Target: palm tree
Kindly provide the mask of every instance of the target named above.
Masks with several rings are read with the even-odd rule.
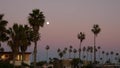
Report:
[[[20,47],[22,54],[22,63],[25,63],[23,62],[25,59],[25,51],[27,50],[28,46],[32,45],[31,44],[31,40],[32,42],[33,36],[32,37],[31,32],[34,32],[30,29],[32,28],[30,28],[26,25],[22,26],[24,25],[19,25],[19,33],[20,39],[19,37],[20,43]],[[22,65],[22,67],[23,67],[23,66]]]
[[[64,58],[67,52],[67,48],[65,47],[63,51],[64,56]]]
[[[65,47],[63,51],[64,54],[68,53],[67,52],[67,48]]]
[[[103,61],[101,62],[104,63],[104,57],[105,51],[102,51],[103,58],[102,56],[103,60],[102,58]]]
[[[8,44],[10,47],[12,51],[13,55],[13,62],[14,68],[15,68],[15,58],[17,55],[19,51],[19,47],[21,43],[20,40],[21,35],[20,37],[20,32],[19,25],[18,24],[14,24],[11,29],[10,27],[7,32],[9,36],[10,40],[8,40]]]
[[[91,61],[92,63],[92,58],[93,48],[91,45],[90,49],[91,57]]]
[[[28,19],[30,26],[32,26],[34,33],[34,45],[35,43],[34,50],[34,68],[36,68],[36,64],[37,52],[37,42],[39,39],[39,28],[44,26],[45,21],[45,17],[43,13],[38,9],[35,9],[32,11],[33,12],[29,14],[29,18]]]
[[[30,32],[31,32],[31,28],[29,28],[26,24],[25,26],[16,24],[14,24],[11,29],[10,27],[7,31],[8,34],[10,39],[8,42],[8,44],[10,47],[13,53],[13,65],[15,62],[15,58],[17,55],[19,51],[19,49],[21,49],[22,55],[22,64],[25,59],[25,51],[26,51],[28,46],[31,44],[32,36]]]
[[[61,49],[59,47],[57,50],[58,56],[61,51]]]
[[[89,45],[86,50],[86,59],[88,62],[88,58],[89,56],[88,57],[89,49]]]
[[[99,50],[98,53],[99,51],[98,56],[99,61],[100,59],[100,51],[101,47],[99,46],[96,48]]]
[[[71,57],[72,47],[73,49],[72,45],[70,45],[69,50],[69,58],[71,58]]]
[[[50,48],[48,44],[45,49],[47,50],[47,58],[46,58],[48,61],[48,51]]]
[[[101,30],[98,24],[94,24],[92,29],[91,30],[94,34],[94,64],[96,61],[96,50],[95,52],[96,46],[96,38],[98,34],[99,34]]]
[[[7,30],[6,31],[6,26],[8,22],[9,21],[3,20],[3,16],[5,15],[1,14],[0,15],[0,48],[1,46],[1,42],[7,41],[8,39],[6,32]]]
[[[64,54],[63,53],[63,52],[60,52],[59,54],[61,60]]]
[[[81,45],[82,42],[85,38],[85,34],[82,32],[80,32],[77,37],[80,41],[79,48],[80,49],[79,52],[79,59],[81,59],[81,53],[80,55]]]
[[[118,60],[119,54],[120,53],[116,53],[115,55],[115,59],[118,64],[118,62],[119,58]]]
[[[108,59],[107,59],[106,63],[110,63],[109,58],[109,54],[110,53],[106,52],[106,55]]]
[[[83,50],[83,58],[85,58],[86,54],[85,56],[86,47],[84,45]]]
[[[112,51],[110,52],[111,56],[111,62],[113,62],[113,58],[115,58],[113,56],[114,52]]]
[[[73,51],[74,55],[74,59],[75,59],[75,55],[77,52],[77,51],[74,47]]]

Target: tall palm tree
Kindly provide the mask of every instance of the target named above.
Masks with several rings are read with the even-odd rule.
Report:
[[[19,47],[21,43],[20,42],[20,36],[21,38],[20,33],[19,25],[18,24],[14,24],[11,28],[9,28],[7,32],[9,36],[10,39],[8,40],[8,44],[10,47],[12,51],[13,55],[13,62],[14,68],[15,68],[15,58],[17,55],[19,51]]]
[[[96,61],[96,49],[95,51],[96,47],[96,38],[99,33],[100,33],[101,29],[98,24],[94,24],[92,29],[91,30],[94,34],[94,64]]]
[[[50,48],[48,44],[45,49],[47,50],[47,56],[46,60],[48,60],[48,51]]]
[[[90,50],[90,46],[88,46],[86,51],[87,53],[87,61],[89,61],[89,56]]]
[[[85,38],[85,34],[82,32],[80,32],[77,37],[80,41],[79,48],[80,49],[79,52],[79,59],[81,59],[81,53],[80,55],[81,45],[82,42]]]
[[[1,46],[1,42],[7,41],[8,39],[6,32],[7,30],[6,31],[6,26],[8,22],[9,21],[3,20],[3,16],[5,15],[1,14],[0,15],[0,48]]]
[[[25,59],[25,51],[27,50],[28,46],[32,45],[31,44],[32,39],[33,41],[33,37],[31,33],[33,33],[33,32],[30,27],[29,27],[26,25],[19,25],[19,29],[20,39],[19,37],[20,41],[21,45],[20,43],[20,47],[22,54],[22,63],[25,63],[23,62]],[[23,66],[22,65],[22,67],[23,67]]]
[[[32,26],[34,33],[34,45],[35,43],[34,50],[34,68],[36,68],[36,64],[37,52],[37,42],[39,39],[39,28],[44,26],[45,21],[45,17],[43,13],[38,9],[35,9],[32,11],[33,12],[29,14],[29,18],[28,19],[30,26]]]

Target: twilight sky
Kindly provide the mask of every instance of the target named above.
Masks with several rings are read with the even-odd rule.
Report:
[[[79,44],[79,40],[77,39],[77,35],[79,32],[83,32],[86,34],[86,38],[83,42],[83,45],[81,46],[88,46],[93,45],[93,34],[91,31],[93,24],[99,24],[102,30],[98,36],[97,39],[97,46],[101,46],[102,48],[102,50],[107,50],[107,51],[111,50],[115,51],[120,52],[119,48],[120,48],[120,6],[120,0],[0,0],[0,14],[3,13],[5,14],[4,19],[8,20],[9,22],[8,27],[12,26],[14,24],[12,23],[28,24],[27,17],[28,19],[28,14],[32,12],[32,9],[37,8],[41,10],[44,14],[46,17],[46,21],[48,21],[51,23],[48,25],[45,24],[44,28],[41,28],[40,33],[41,31],[41,41],[38,42],[38,56],[41,57],[37,59],[41,60],[46,58],[43,58],[43,55],[45,55],[45,46],[48,45],[51,47],[50,53],[50,57],[56,57],[56,52],[57,48],[60,48],[69,47],[69,45],[71,45],[75,48],[78,48]],[[28,50],[28,51],[32,51],[33,50],[32,45]],[[9,50],[6,45],[5,48]]]

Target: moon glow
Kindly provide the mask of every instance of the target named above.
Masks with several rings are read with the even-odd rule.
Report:
[[[47,22],[45,23],[48,25],[51,23]]]

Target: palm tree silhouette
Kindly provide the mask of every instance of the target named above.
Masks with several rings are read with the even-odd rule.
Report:
[[[90,46],[88,46],[86,51],[87,53],[87,61],[89,61],[89,58]]]
[[[48,44],[45,48],[47,52],[46,57],[46,61],[48,61],[48,51],[50,48]]]
[[[23,62],[25,59],[25,51],[27,50],[28,46],[32,45],[31,44],[31,40],[32,42],[33,37],[30,33],[32,32],[31,28],[30,28],[26,25],[18,25],[19,27],[19,33],[20,39],[19,37],[20,43],[20,47],[22,54],[22,63],[25,63]],[[21,67],[23,68],[23,66]]]
[[[20,40],[21,42],[20,38],[21,40],[20,33],[20,26],[18,24],[14,24],[11,29],[10,27],[7,32],[9,36],[10,40],[8,40],[8,44],[12,51],[13,55],[13,62],[14,68],[15,68],[15,58],[17,55],[19,51],[19,48],[21,43]]]
[[[69,58],[71,58],[71,57],[72,47],[73,49],[72,45],[70,45],[69,50]]]
[[[91,30],[94,34],[94,64],[96,61],[96,49],[95,51],[96,47],[96,38],[98,34],[99,34],[101,30],[98,24],[94,24],[92,29]]]
[[[58,56],[61,51],[61,49],[59,47],[57,50]]]
[[[83,57],[85,61],[86,55],[85,54],[86,48],[84,45],[83,50]]]
[[[6,32],[7,31],[6,26],[8,22],[9,21],[3,20],[3,16],[5,15],[1,14],[0,15],[0,49],[3,50],[3,48],[1,46],[1,42],[7,41],[8,39]]]
[[[91,61],[92,63],[92,58],[93,48],[91,45],[90,49],[91,57]]]
[[[77,37],[80,41],[79,48],[80,49],[79,52],[79,59],[81,59],[81,52],[80,54],[81,48],[81,44],[82,42],[85,38],[85,34],[82,32],[80,32]]]
[[[113,58],[115,58],[113,56],[114,52],[112,51],[110,52],[111,56],[111,62],[113,62]]]
[[[74,47],[73,52],[74,54],[74,60],[75,58],[76,55],[75,55],[77,52],[77,51]]]
[[[63,51],[65,58],[66,58],[65,54],[67,54],[67,48],[65,47]]]
[[[106,52],[106,57],[108,58],[106,62],[106,63],[110,63],[109,58],[109,52]]]
[[[118,64],[118,61],[119,53],[117,53],[115,54],[116,58],[115,59]]]
[[[102,51],[102,56],[103,54],[102,59],[103,57],[102,62],[104,65],[104,57],[105,51]]]
[[[64,54],[63,53],[63,52],[60,52],[59,54],[61,61]]]
[[[98,58],[100,61],[100,51],[101,47],[99,46],[97,47],[98,51]]]
[[[34,50],[34,68],[36,68],[36,64],[37,52],[37,42],[39,39],[39,28],[44,26],[45,21],[45,17],[43,13],[38,9],[34,9],[32,12],[31,14],[30,12],[28,19],[30,26],[32,26],[34,32],[33,36],[34,34],[34,45],[35,43]]]

